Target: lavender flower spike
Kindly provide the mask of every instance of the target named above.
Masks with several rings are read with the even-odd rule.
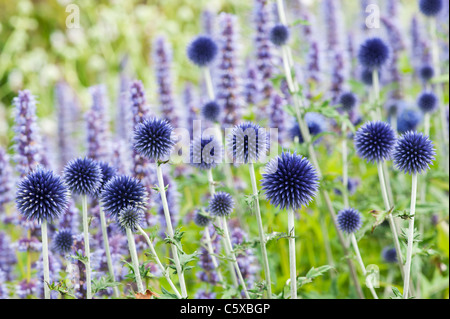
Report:
[[[0,216],[5,210],[5,205],[12,201],[13,197],[13,193],[12,193],[14,181],[13,178],[12,169],[9,162],[9,157],[5,150],[0,146]]]

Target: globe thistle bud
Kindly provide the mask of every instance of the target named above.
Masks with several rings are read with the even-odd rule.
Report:
[[[428,65],[423,65],[425,66],[420,67],[419,71],[418,71],[420,79],[424,82],[427,82],[431,80],[434,76],[434,69],[432,66]]]
[[[120,211],[119,215],[117,217],[117,221],[121,229],[125,232],[127,228],[131,230],[133,232],[137,232],[139,226],[141,226],[144,220],[144,216],[145,216],[144,212],[141,208],[137,207],[129,206]]]
[[[364,67],[371,70],[378,69],[385,64],[389,57],[389,50],[388,46],[384,42],[384,41],[379,38],[372,38],[365,41],[361,46],[359,50],[358,57],[360,64]]]
[[[273,44],[277,46],[282,46],[286,44],[288,42],[290,33],[288,27],[282,24],[278,24],[273,27],[270,31],[270,39]]]
[[[194,222],[197,226],[202,227],[206,227],[208,226],[210,222],[210,218],[201,211],[197,211],[195,214],[194,218]]]
[[[191,62],[201,67],[209,65],[215,58],[217,56],[218,50],[217,44],[215,43],[213,39],[208,36],[199,36],[193,40],[189,45],[187,49],[187,55]]]
[[[357,104],[357,98],[355,94],[351,92],[346,92],[341,95],[339,99],[339,103],[344,110],[344,111],[349,112],[355,108]]]
[[[224,217],[229,216],[232,212],[234,208],[234,201],[231,195],[225,192],[217,192],[211,199],[209,203],[209,211],[211,215],[215,216]]]
[[[221,163],[222,159],[222,152],[223,152],[221,144],[214,137],[204,138],[199,137],[193,141],[191,148],[191,165],[203,170],[211,169],[217,166],[218,163]]]
[[[55,233],[53,237],[53,250],[58,253],[62,255],[63,255],[71,251],[72,247],[74,243],[74,238],[72,232],[68,229],[62,229]]]
[[[147,158],[159,160],[169,155],[174,144],[171,135],[172,135],[173,127],[165,120],[153,118],[154,119],[145,120],[137,126],[134,132],[134,147],[136,151]]]
[[[265,129],[256,124],[250,122],[246,122],[235,126],[227,137],[227,149],[232,152],[233,162],[238,164],[245,163],[254,163],[265,156],[267,149],[267,137]]]
[[[417,103],[420,110],[424,113],[432,113],[436,111],[438,107],[438,100],[437,96],[433,93],[423,92],[418,98]]]
[[[122,210],[128,207],[133,207],[145,209],[148,195],[144,187],[138,179],[124,175],[120,175],[112,178],[105,186],[101,196],[102,206],[105,212],[112,216],[117,217]]]
[[[399,114],[397,120],[397,128],[398,132],[402,134],[407,132],[409,131],[416,130],[423,118],[423,114],[420,110],[416,108],[406,107]]]
[[[338,214],[337,219],[337,220],[340,230],[349,234],[354,233],[359,230],[362,224],[361,217],[361,215],[359,211],[353,208],[349,208],[341,210]]]
[[[102,191],[104,187],[117,173],[117,169],[108,163],[103,161],[99,161],[101,162],[98,162],[101,172],[102,175],[101,184],[99,188],[99,191]]]
[[[354,138],[355,147],[358,155],[367,161],[372,163],[377,162],[382,162],[389,159],[393,150],[396,140],[395,133],[389,124],[379,121],[369,122],[365,124],[359,129],[357,131]]]
[[[209,121],[214,122],[218,122],[220,119],[220,117],[222,110],[220,106],[217,102],[214,101],[210,101],[205,104],[202,109],[201,112],[204,118]]]
[[[64,169],[64,179],[72,193],[82,195],[95,195],[98,191],[101,185],[102,179],[102,175],[101,170],[99,164],[95,161],[89,158],[85,157],[86,158],[79,158],[71,160],[66,165]]]
[[[387,246],[388,247],[384,247],[381,254],[383,259],[386,263],[396,263],[397,261],[397,255],[395,247],[391,247]]]
[[[437,16],[441,11],[443,7],[443,3],[442,0],[420,0],[419,3],[419,8],[422,13],[426,16],[431,17]]]
[[[305,120],[308,127],[309,132],[311,136],[315,136],[323,132],[327,131],[328,127],[327,126],[326,119],[321,114],[310,112],[305,115]],[[291,139],[294,140],[298,138],[299,143],[304,143],[304,139],[300,129],[300,125],[296,122],[289,131]],[[315,141],[315,143],[319,143],[321,139],[320,138]]]
[[[39,167],[21,180],[17,188],[16,195],[16,203],[18,211],[29,220],[37,220],[38,222],[47,221],[51,222],[53,220],[59,217],[67,208],[69,195],[68,190],[62,179],[51,171],[45,170]]]
[[[283,152],[282,154],[268,163],[266,167],[266,173],[262,175],[262,188],[266,196],[274,206],[284,209],[290,209],[297,210],[304,206],[308,205],[316,195],[319,185],[319,180],[317,172],[308,160],[300,155]]]
[[[436,153],[432,141],[424,134],[413,131],[409,131],[400,137],[396,146],[395,147],[393,154],[394,163],[397,169],[409,174],[419,174],[428,169],[435,158]]]

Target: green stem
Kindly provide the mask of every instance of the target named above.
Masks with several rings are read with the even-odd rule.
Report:
[[[258,226],[261,250],[266,281],[267,285],[268,292],[268,298],[271,299],[272,297],[271,278],[270,274],[270,270],[267,252],[266,247],[266,241],[265,234],[262,222],[260,207],[258,190],[256,182],[255,171],[253,163],[249,163],[249,169],[251,180],[253,195],[255,198],[256,211],[255,212],[256,217]]]
[[[347,139],[347,127],[345,123],[345,121],[342,125],[342,133],[343,137],[342,146],[343,168],[343,191],[344,207],[347,208],[349,207],[349,203],[348,184],[348,160]]]
[[[82,218],[83,226],[84,240],[85,256],[87,260],[85,264],[86,272],[86,298],[88,299],[92,299],[91,276],[90,252],[89,237],[88,221],[87,208],[87,195],[82,195]]]
[[[47,221],[43,220],[41,224],[42,246],[43,269],[44,275],[44,295],[45,299],[50,299],[50,290],[48,284],[50,283],[49,270],[49,265],[48,246],[48,242]]]
[[[139,263],[133,234],[130,228],[127,227],[126,230],[127,237],[129,249],[133,266],[135,275],[135,278],[137,286],[138,292],[142,294],[145,292],[142,281],[140,273]]]

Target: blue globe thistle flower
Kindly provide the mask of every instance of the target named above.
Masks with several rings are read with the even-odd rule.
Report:
[[[354,233],[359,230],[362,224],[361,217],[361,215],[359,211],[353,208],[349,208],[341,210],[338,214],[337,219],[337,220],[340,230],[349,234]]]
[[[231,195],[225,192],[217,192],[211,199],[209,203],[209,208],[208,208],[211,215],[216,216],[222,217],[225,216],[229,216],[232,212],[234,208],[234,201]]]
[[[273,44],[277,46],[282,46],[286,44],[288,42],[290,33],[288,27],[282,24],[278,24],[273,27],[270,31],[270,39]]]
[[[354,142],[357,154],[368,162],[372,163],[377,162],[382,162],[389,159],[393,150],[396,140],[395,132],[394,131],[389,124],[379,121],[365,123],[360,129],[357,130],[354,138]]]
[[[425,82],[427,82],[431,80],[434,76],[434,69],[432,66],[428,65],[425,65],[421,67],[418,72],[419,74],[420,79]]]
[[[191,62],[201,67],[209,65],[215,58],[217,56],[218,50],[217,44],[215,43],[213,39],[208,36],[199,36],[193,40],[189,45],[187,49],[187,55]]]
[[[101,196],[102,206],[105,212],[112,216],[117,217],[122,210],[128,207],[133,207],[145,209],[148,195],[145,188],[139,180],[135,178],[123,175],[119,175],[112,178],[105,186]]]
[[[326,118],[323,116],[317,113],[310,112],[305,115],[305,120],[309,130],[310,136],[315,136],[323,132],[327,131],[328,127],[327,126]],[[293,126],[289,131],[289,133],[293,141],[297,136],[300,144],[305,142],[303,137],[298,123],[296,122]],[[321,137],[314,142],[315,144],[320,142]]]
[[[402,134],[409,131],[416,130],[423,118],[423,113],[417,108],[406,107],[400,112],[398,117],[397,120],[397,128],[398,132]]]
[[[396,168],[409,174],[419,174],[423,171],[427,170],[435,158],[436,153],[432,142],[429,137],[421,133],[414,131],[409,131],[400,137],[393,153],[393,157]]]
[[[246,122],[235,126],[227,137],[227,149],[232,151],[233,162],[238,164],[245,163],[254,163],[265,156],[267,149],[267,135],[264,128],[262,128],[257,124]]]
[[[430,17],[437,16],[441,11],[443,7],[443,4],[442,0],[420,0],[419,3],[419,8],[422,13],[426,16]]]
[[[357,98],[355,94],[351,92],[346,92],[341,95],[339,99],[339,103],[344,110],[344,111],[348,112],[352,110],[356,107],[357,103]]]
[[[373,72],[372,70],[368,68],[364,68],[361,72],[361,81],[367,86],[372,86],[373,84]],[[378,78],[381,79],[381,74],[380,70],[377,70],[378,74]]]
[[[38,167],[38,168],[22,179],[17,187],[16,196],[16,202],[17,208],[21,214],[29,220],[37,220],[38,222],[47,221],[51,221],[59,217],[67,209],[69,197],[69,193],[67,188],[62,179],[51,171]]]
[[[101,172],[102,175],[101,184],[99,188],[99,191],[102,191],[104,187],[117,173],[117,169],[108,163],[103,161],[99,161],[101,162],[98,162]]]
[[[53,238],[53,249],[54,251],[63,255],[67,253],[71,250],[74,243],[74,238],[72,233],[71,230],[67,229],[62,229],[55,233],[55,234]]]
[[[371,70],[375,69],[379,69],[383,64],[385,64],[389,57],[390,52],[388,46],[384,42],[384,41],[379,38],[372,38],[365,41],[361,46],[358,53],[358,58],[361,65],[366,68]]]
[[[204,105],[201,111],[204,118],[212,122],[218,122],[221,114],[222,109],[221,108],[219,104],[215,101],[210,101]]]
[[[299,209],[304,205],[308,205],[316,195],[319,185],[319,180],[318,175],[315,169],[308,160],[300,155],[294,154],[287,152],[282,152],[282,154],[269,162],[266,166],[266,173],[262,175],[262,187],[266,196],[274,206],[284,209],[291,209],[295,210]]]
[[[84,158],[79,158],[69,161],[66,165],[64,169],[64,179],[71,192],[75,194],[88,195],[95,195],[98,191],[101,185],[102,179],[102,175],[101,170],[99,164],[94,160],[86,157]]]
[[[136,127],[134,134],[134,147],[136,151],[147,158],[159,160],[169,155],[175,142],[171,138],[173,127],[165,120],[153,118],[154,119],[145,120]]]
[[[199,209],[195,214],[194,218],[194,222],[197,226],[201,227],[205,227],[209,225],[210,221],[210,218],[201,211]]]
[[[200,137],[193,141],[191,148],[191,165],[198,168],[202,170],[207,170],[216,167],[218,163],[221,163],[222,159],[222,152],[223,152],[221,144],[212,136],[208,138],[200,138]]]
[[[396,263],[397,261],[397,255],[395,247],[391,247],[387,246],[388,247],[384,247],[382,251],[382,256],[383,260],[387,263]]]
[[[436,111],[438,107],[438,99],[436,95],[434,93],[430,92],[423,92],[418,98],[417,103],[420,110],[424,113],[432,113]]]
[[[137,232],[139,226],[141,226],[144,221],[145,214],[143,210],[141,208],[132,206],[128,206],[121,210],[118,216],[117,217],[117,222],[123,232],[126,232],[127,227],[128,228],[133,232]]]

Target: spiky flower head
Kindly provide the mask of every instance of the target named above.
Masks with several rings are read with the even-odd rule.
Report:
[[[270,31],[270,39],[273,44],[277,46],[282,46],[286,44],[288,42],[290,33],[288,27],[282,24],[278,24],[273,27]]]
[[[378,69],[385,64],[389,57],[390,51],[388,47],[384,42],[384,41],[379,38],[372,38],[365,41],[361,46],[358,53],[358,58],[361,65],[366,68],[371,70]]]
[[[100,168],[102,176],[101,183],[100,188],[99,186],[99,191],[102,191],[105,186],[113,177],[117,175],[117,169],[107,162],[101,161],[98,164]]]
[[[339,103],[343,109],[344,111],[349,112],[356,108],[357,102],[357,98],[355,94],[351,92],[346,92],[342,94],[339,99]]]
[[[420,67],[419,71],[418,71],[420,79],[425,82],[427,82],[431,80],[434,76],[434,69],[432,66],[428,65],[422,65],[424,66]]]
[[[436,111],[438,107],[438,98],[434,93],[430,92],[424,92],[418,97],[417,104],[423,113],[432,113]]]
[[[395,133],[389,124],[380,121],[366,122],[356,133],[354,138],[354,142],[357,154],[368,162],[372,163],[377,162],[382,162],[389,159],[395,145],[396,139]]]
[[[267,135],[265,129],[256,124],[250,122],[246,122],[235,126],[227,137],[227,150],[232,153],[233,162],[237,164],[248,163],[254,163],[265,156],[267,149]]]
[[[217,192],[211,199],[209,203],[209,208],[208,208],[211,215],[220,217],[229,216],[232,212],[234,208],[234,201],[232,197],[229,193],[223,192]]]
[[[361,215],[359,211],[353,208],[348,208],[342,210],[338,213],[337,220],[339,227],[340,230],[349,234],[354,233],[359,230],[362,224],[361,217]]]
[[[273,205],[282,209],[290,209],[297,210],[304,206],[308,205],[316,195],[319,185],[319,178],[316,170],[306,158],[296,154],[297,153],[282,152],[282,154],[268,163],[266,167],[266,173],[263,174],[262,185],[265,195]]]
[[[199,36],[193,40],[189,45],[187,49],[187,55],[191,62],[201,67],[209,65],[215,58],[217,56],[218,50],[217,44],[215,42],[211,37],[207,36]]]
[[[205,138],[199,137],[193,141],[191,148],[191,165],[203,170],[211,169],[217,166],[218,163],[221,163],[223,150],[221,145],[216,138],[212,137]]]
[[[157,160],[162,159],[169,155],[175,142],[172,139],[172,134],[173,128],[167,121],[162,119],[153,118],[145,120],[136,127],[134,133],[134,149],[143,156],[148,158]]]
[[[98,191],[101,185],[102,179],[102,173],[98,162],[94,160],[87,157],[70,160],[66,165],[64,169],[64,179],[71,192],[75,194],[84,195],[95,195]]]
[[[426,16],[431,17],[437,16],[441,11],[443,7],[443,3],[442,0],[420,0],[419,3],[419,8],[422,13]]]
[[[222,109],[219,104],[215,101],[208,101],[202,108],[201,112],[204,118],[212,122],[217,122],[219,121],[222,110]]]
[[[74,238],[72,233],[70,229],[62,229],[55,233],[55,234],[53,238],[53,249],[54,251],[63,255],[67,253],[71,250],[74,243]]]
[[[16,195],[16,205],[19,212],[28,220],[35,220],[39,222],[46,221],[50,222],[60,216],[67,208],[69,196],[68,190],[62,179],[51,171],[43,169],[39,166],[33,171],[21,180],[17,188]]]
[[[125,232],[128,227],[132,232],[137,232],[139,226],[141,226],[144,220],[145,215],[143,210],[141,208],[132,206],[128,206],[121,210],[117,218],[117,221],[121,229]]]
[[[105,212],[112,216],[117,217],[122,210],[128,207],[133,207],[145,209],[148,195],[143,185],[138,179],[124,175],[120,175],[112,178],[105,186],[101,196],[102,206]]]
[[[201,227],[205,227],[209,225],[210,221],[210,219],[205,213],[200,210],[198,210],[195,214],[194,218],[194,222],[197,226]]]
[[[435,158],[436,153],[432,142],[429,137],[421,133],[414,131],[409,131],[402,135],[399,139],[393,153],[393,157],[394,163],[397,169],[409,174],[419,174],[427,170]]]
[[[383,260],[387,263],[396,263],[397,261],[397,255],[395,247],[390,247],[388,246],[383,248],[382,253]]]

